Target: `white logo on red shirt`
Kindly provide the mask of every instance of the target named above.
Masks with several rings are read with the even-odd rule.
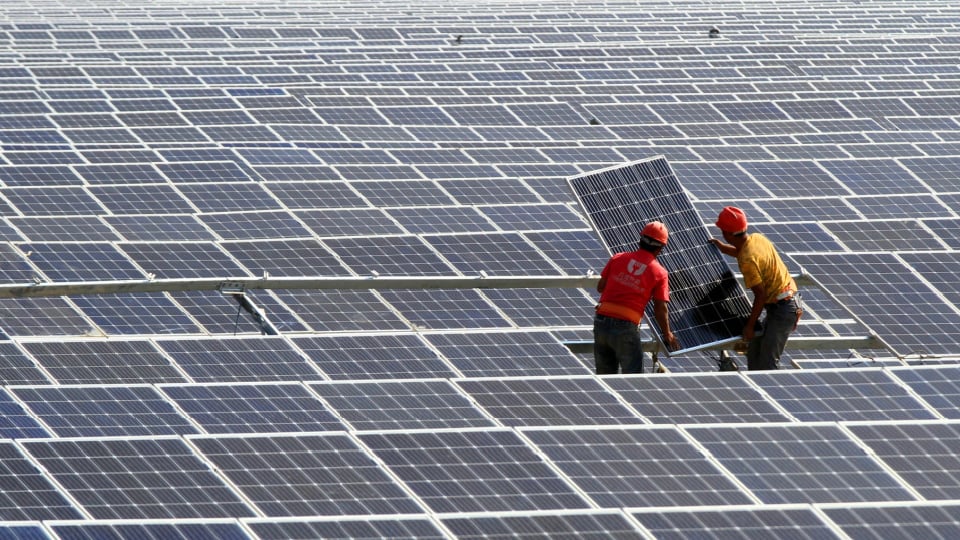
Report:
[[[647,267],[647,265],[640,262],[632,258],[628,263],[627,267],[627,271],[634,276],[638,277],[643,274]]]

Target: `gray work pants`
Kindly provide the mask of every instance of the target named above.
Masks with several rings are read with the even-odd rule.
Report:
[[[751,340],[746,353],[749,371],[779,369],[779,362],[789,336],[793,330],[796,323],[797,304],[794,297],[777,303],[765,305],[766,316],[763,322],[763,333]]]

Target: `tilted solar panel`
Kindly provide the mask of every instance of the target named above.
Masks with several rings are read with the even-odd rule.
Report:
[[[670,326],[682,348],[669,354],[680,354],[719,343],[734,341],[741,333],[751,307],[742,288],[718,250],[709,244],[707,231],[665,158],[661,156],[569,178],[571,185],[598,234],[611,252],[636,251],[641,230],[646,223],[656,220],[664,222],[670,232],[669,243],[657,258],[670,274]],[[663,333],[654,319],[652,302],[647,309],[646,320],[656,331],[657,340]]]

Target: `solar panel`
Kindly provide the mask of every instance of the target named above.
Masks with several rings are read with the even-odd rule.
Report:
[[[194,437],[189,440],[234,483],[247,499],[251,501],[267,516],[405,514],[422,513],[420,505],[355,442],[344,434],[327,435],[219,437]]]
[[[233,522],[210,520],[199,522],[182,521],[178,523],[151,522],[137,523],[124,522],[120,523],[97,522],[81,523],[77,522],[67,523],[52,523],[49,528],[62,540],[83,540],[91,538],[118,539],[135,537],[142,538],[163,538],[179,540],[245,540],[249,537],[240,524]]]
[[[903,355],[922,352],[937,354],[948,353],[956,348],[953,344],[959,339],[952,331],[960,321],[960,315],[925,284],[906,278],[910,273],[892,254],[796,254],[793,258],[828,289],[836,298],[850,309],[896,351]],[[936,339],[929,338],[932,329],[936,329]]]
[[[493,419],[476,407],[469,397],[448,381],[435,379],[414,381],[379,381],[357,382],[351,381],[311,384],[311,389],[323,398],[353,429],[361,431],[372,430],[454,429],[476,427],[490,427],[496,425]]]
[[[166,435],[197,433],[197,429],[151,386],[74,386],[12,387],[11,391],[37,415],[58,437],[90,437]]]
[[[239,338],[231,339],[163,340],[156,343],[196,382],[234,382],[297,381],[323,378],[310,362],[284,340],[279,338]]]
[[[661,157],[570,178],[570,182],[598,233],[611,252],[635,251],[644,223],[655,220],[664,222],[671,233],[671,241],[658,258],[669,273],[671,286],[670,325],[682,348],[671,354],[680,354],[718,343],[732,341],[740,335],[749,310],[749,304],[742,289],[718,251],[709,246],[707,232],[665,159]],[[646,321],[657,329],[655,334],[659,340],[661,332],[654,318],[652,305],[648,305]]]
[[[159,438],[102,439],[23,440],[21,444],[52,478],[95,519],[204,518],[235,517],[252,517],[254,513],[181,439]]]
[[[829,538],[835,536],[833,528],[822,520],[814,510],[806,508],[764,508],[739,508],[680,510],[667,509],[654,512],[635,512],[631,514],[648,530],[658,538],[677,539],[693,537],[718,539],[723,538],[746,540],[763,536],[801,538],[811,539],[818,538]]]
[[[954,366],[932,366],[928,367],[912,367],[908,369],[893,368],[890,372],[909,386],[911,390],[919,396],[945,418],[956,419],[960,418],[960,384],[957,376],[960,372],[960,367]]]
[[[0,499],[0,516],[5,520],[16,521],[58,519],[80,519],[84,516],[51,481],[12,441],[0,441],[0,473],[6,486]]]
[[[694,375],[672,374],[668,377],[649,378],[636,376],[613,378],[605,382],[626,402],[649,421],[658,424],[765,422],[787,421],[791,418],[775,403],[751,385],[748,380],[734,374],[698,373]]]
[[[533,513],[526,515],[511,514],[468,517],[450,517],[441,519],[443,525],[459,538],[468,539],[477,539],[501,536],[523,536],[529,538],[550,538],[565,537],[591,539],[614,538],[628,538],[640,534],[634,525],[622,514],[609,512],[571,512],[560,513]]]
[[[775,424],[722,427],[691,426],[684,429],[716,458],[720,465],[731,473],[764,504],[797,503],[862,502],[868,501],[914,500],[912,494],[849,437],[836,424],[807,423],[795,425]]]
[[[184,385],[164,385],[159,388],[190,418],[210,434],[233,433],[305,432],[337,430],[343,430],[344,426],[319,400],[300,384],[269,384],[265,383],[245,384],[226,384]]]
[[[539,456],[511,430],[470,430],[455,431],[360,433],[357,437],[434,512],[511,511],[588,508],[588,503]]]
[[[564,346],[547,332],[479,332],[475,333],[432,333],[424,336],[459,372],[468,377],[550,375],[581,375],[589,373],[583,364]]]
[[[939,537],[948,538],[960,532],[960,524],[955,516],[960,506],[948,503],[944,504],[933,504],[889,505],[834,507],[823,508],[823,513],[851,538],[885,538],[906,540],[919,537]]]
[[[919,420],[936,418],[935,414],[922,403],[913,398],[907,391],[882,370],[838,370],[794,371],[770,373],[749,373],[748,377],[778,404],[800,421],[823,421],[828,420],[845,421],[868,420]]]
[[[956,499],[960,488],[960,460],[954,450],[960,436],[960,426],[953,422],[941,423],[914,422],[909,424],[899,423],[852,424],[845,425],[855,436],[863,442],[913,489],[927,500],[941,500]]]
[[[631,424],[641,421],[635,411],[624,405],[598,381],[592,378],[527,378],[520,380],[478,378],[454,381],[456,385],[465,391],[485,411],[504,425],[511,426],[545,426]]]
[[[430,519],[415,517],[404,517],[379,519],[374,517],[340,518],[335,520],[307,519],[302,518],[270,521],[264,520],[247,520],[246,525],[262,540],[287,540],[291,539],[306,540],[317,538],[342,539],[387,537],[398,539],[410,539],[439,540],[447,537]]]

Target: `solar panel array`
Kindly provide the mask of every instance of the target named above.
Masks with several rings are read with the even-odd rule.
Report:
[[[669,374],[596,378],[591,358],[573,353],[563,342],[589,339],[595,291],[576,289],[255,290],[245,296],[278,334],[265,336],[230,295],[204,291],[0,299],[0,534],[16,538],[230,538],[575,536],[957,537],[960,532],[958,269],[960,246],[960,10],[950,3],[780,0],[775,3],[673,0],[638,9],[635,1],[475,2],[450,6],[428,2],[329,1],[13,0],[0,6],[0,284],[114,280],[407,276],[580,276],[599,271],[608,256],[570,190],[566,178],[662,154],[705,225],[730,203],[745,208],[755,229],[776,241],[794,273],[807,272],[825,288],[804,287],[807,312],[796,336],[816,339],[877,334],[892,350],[787,350],[793,369],[770,373],[713,373],[717,363],[700,353],[664,359]]]

